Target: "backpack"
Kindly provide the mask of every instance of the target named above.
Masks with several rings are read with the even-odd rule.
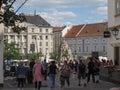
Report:
[[[68,65],[65,69],[64,66],[61,70],[61,76],[65,77],[69,77],[70,75],[70,69]]]
[[[85,64],[81,63],[80,65],[79,63],[79,71],[81,72],[85,72],[85,68],[86,68]]]

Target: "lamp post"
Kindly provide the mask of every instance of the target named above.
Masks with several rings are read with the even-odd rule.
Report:
[[[119,33],[119,31],[115,26],[111,31],[116,40],[120,39],[120,38],[117,38],[117,37]]]

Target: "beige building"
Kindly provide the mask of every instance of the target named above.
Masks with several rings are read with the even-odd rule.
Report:
[[[7,39],[9,43],[12,42],[16,41],[15,42],[17,43],[20,50],[20,52],[23,56],[23,59],[25,59],[27,55],[28,54],[33,52],[38,53],[38,52],[42,52],[43,56],[44,54],[43,59],[49,55],[49,53],[53,52],[53,29],[48,22],[44,20],[41,16],[35,15],[25,15],[26,21],[19,25],[24,26],[28,29],[26,30],[21,32],[19,36],[16,32],[15,34],[11,28],[5,28],[4,33],[4,38],[6,41]]]
[[[115,65],[120,65],[120,31],[119,33],[120,27],[120,0],[108,0],[108,27],[111,33],[111,36],[108,43],[108,58],[113,60]],[[117,36],[117,31],[116,33],[115,31],[113,35],[112,30],[118,30],[118,34]]]
[[[67,48],[64,41],[64,37],[68,31],[69,31],[72,26],[70,25],[66,25],[68,26],[58,27],[53,27],[54,38],[53,41],[54,42],[53,45],[54,49],[53,47],[54,52],[57,54],[57,59],[59,60],[63,60],[62,55],[63,51]]]

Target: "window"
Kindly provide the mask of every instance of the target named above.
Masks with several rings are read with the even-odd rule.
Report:
[[[96,46],[94,46],[94,51],[96,51]]]
[[[42,32],[42,29],[40,27],[39,32]]]
[[[46,40],[48,40],[48,36],[46,36]]]
[[[27,36],[23,36],[24,38],[25,41],[27,38]]]
[[[94,39],[94,43],[97,43],[97,41],[98,40]]]
[[[32,39],[35,39],[35,35],[34,36],[33,34]]]
[[[40,40],[42,40],[42,36],[40,36]]]
[[[48,46],[48,42],[46,42],[46,46]]]
[[[88,46],[86,46],[86,52],[88,52]]]
[[[103,52],[105,52],[105,46],[103,46]]]
[[[34,32],[34,28],[32,28],[32,32]]]
[[[48,29],[46,29],[46,32],[48,32]]]
[[[117,0],[116,5],[116,14],[120,14],[120,0]]]
[[[81,52],[81,47],[79,47],[79,52]]]

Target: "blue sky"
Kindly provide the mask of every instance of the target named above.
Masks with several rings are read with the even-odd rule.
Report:
[[[35,9],[37,14],[41,16],[53,26],[61,26],[69,24],[75,25],[89,23],[95,23],[105,21],[107,21],[107,0],[28,0],[24,6],[20,9],[18,13],[30,14],[34,14]],[[26,0],[16,0],[16,4],[15,2],[14,7],[16,9]]]

